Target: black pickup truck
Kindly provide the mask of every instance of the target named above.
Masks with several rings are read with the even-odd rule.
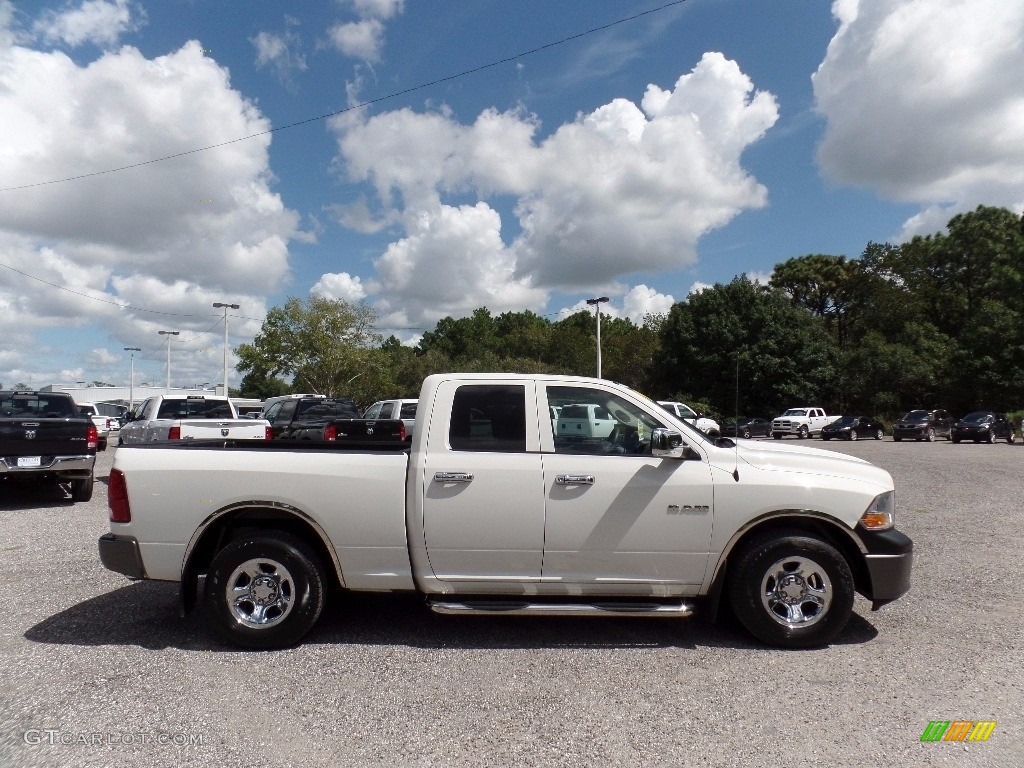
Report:
[[[0,482],[31,480],[55,483],[70,483],[72,501],[89,501],[93,491],[93,471],[99,438],[96,426],[89,417],[81,415],[71,395],[59,392],[13,391],[0,391]]]
[[[354,402],[348,398],[298,397],[277,402],[263,416],[270,422],[273,440],[353,441],[358,442],[386,442],[406,440],[405,423],[399,419],[362,419]]]

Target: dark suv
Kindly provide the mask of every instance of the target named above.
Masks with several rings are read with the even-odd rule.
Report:
[[[1005,414],[989,411],[977,411],[968,414],[954,425],[952,433],[952,441],[957,444],[963,440],[972,440],[976,443],[983,441],[990,443],[994,443],[996,439],[1006,439],[1008,443],[1015,443],[1016,436],[1012,423],[1007,418]]]
[[[926,410],[920,409],[911,411],[893,425],[893,442],[899,442],[904,439],[934,441],[936,437],[945,437],[952,440],[952,429],[955,419],[944,409]]]

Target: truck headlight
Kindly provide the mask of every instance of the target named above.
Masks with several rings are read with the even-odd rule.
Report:
[[[875,531],[881,531],[893,528],[895,523],[895,491],[889,491],[876,496],[861,517],[859,522],[861,526],[868,530]]]

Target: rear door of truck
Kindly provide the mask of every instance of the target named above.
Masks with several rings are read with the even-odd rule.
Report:
[[[539,451],[535,383],[531,381],[508,383],[492,380],[443,382],[437,390],[435,402],[452,403],[450,422],[430,424],[425,447],[422,507],[425,543],[431,569],[436,577],[444,581],[519,582],[540,579],[544,536],[544,504],[541,456]]]

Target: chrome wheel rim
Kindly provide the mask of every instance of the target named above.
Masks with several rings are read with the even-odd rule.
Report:
[[[232,572],[225,589],[227,603],[234,618],[246,626],[256,629],[266,629],[281,623],[289,614],[294,604],[295,590],[294,579],[288,570],[280,563],[268,558],[254,558],[243,563]]]
[[[834,594],[830,579],[822,566],[806,557],[794,556],[778,560],[766,572],[761,583],[761,602],[769,616],[780,625],[790,628],[811,626],[821,620],[829,610]]]

